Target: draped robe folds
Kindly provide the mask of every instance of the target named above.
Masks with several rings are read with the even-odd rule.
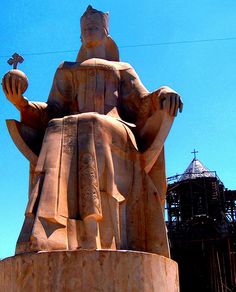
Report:
[[[21,112],[21,120],[24,124],[41,130],[46,129],[40,153],[33,174],[25,220],[22,230],[17,243],[16,253],[28,251],[87,248],[88,242],[84,220],[91,217],[98,222],[100,247],[107,249],[124,249],[137,250],[156,253],[169,257],[169,251],[163,212],[163,203],[165,195],[165,172],[163,142],[167,134],[160,134],[165,117],[157,105],[157,98],[158,92],[150,93],[142,84],[134,70],[129,64],[98,59],[91,59],[81,63],[63,63],[56,72],[50,94],[47,103],[30,103],[30,106]],[[154,154],[156,145],[160,148],[149,170],[145,170],[145,161],[143,153],[151,149]],[[173,118],[169,124],[163,132],[168,133]]]

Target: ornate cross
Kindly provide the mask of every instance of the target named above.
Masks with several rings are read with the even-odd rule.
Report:
[[[9,65],[13,65],[13,69],[17,69],[17,67],[18,63],[22,63],[24,60],[24,58],[18,54],[16,53],[14,53],[11,58],[7,61]]]
[[[194,154],[194,159],[196,159],[196,154],[199,152],[194,149],[193,152],[190,152]]]

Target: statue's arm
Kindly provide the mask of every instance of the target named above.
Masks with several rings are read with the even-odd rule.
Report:
[[[43,102],[32,102],[27,100],[27,102],[24,107],[21,107],[19,108],[21,117],[21,122],[30,127],[37,129],[41,129],[46,128],[47,120],[48,120],[47,115],[47,103]]]
[[[140,114],[147,110],[148,111],[147,116],[149,113],[149,98],[144,98],[149,95],[149,91],[145,88],[134,69],[130,65],[127,69],[121,70],[120,74],[121,74],[120,98],[121,115],[123,119],[128,121],[137,125],[140,119]]]
[[[15,75],[11,76],[9,75],[11,74],[6,74],[3,78],[2,82],[2,86],[4,93],[9,101],[20,111],[21,117],[21,121],[27,125],[28,126],[35,128],[40,128],[42,123],[41,122],[43,113],[44,113],[47,106],[47,104],[45,103],[30,102],[26,97],[24,97],[21,89],[23,86],[23,81]]]
[[[178,111],[182,111],[183,104],[179,95],[176,91],[167,86],[163,86],[153,92],[150,92],[145,88],[137,74],[133,68],[128,68],[130,69],[122,71],[123,77],[123,90],[122,94],[124,103],[127,108],[131,110],[132,108],[135,112],[136,125],[142,121],[143,122],[156,111],[166,111],[172,116],[176,116]]]
[[[21,89],[21,85],[18,81],[18,89],[16,86],[17,82],[10,80],[4,80],[3,84],[3,88],[4,92],[7,97],[20,112],[21,116],[21,121],[28,126],[38,129],[46,128],[49,120],[56,117],[61,117],[68,114],[68,95],[71,94],[71,86],[68,87],[69,81],[71,78],[70,73],[63,69],[63,65],[60,65],[55,74],[52,86],[49,97],[47,102],[32,102],[27,100],[27,98],[22,95]]]
[[[150,145],[156,136],[166,116],[173,118],[177,115],[178,109],[181,113],[183,105],[180,97],[177,92],[166,86],[161,87],[155,91],[151,93],[144,87],[137,74],[133,68],[127,70],[122,72],[123,94],[122,99],[123,109],[127,116],[131,116],[133,119],[132,123],[133,121],[136,125],[136,130],[137,136],[140,140],[140,144],[144,146],[144,149],[150,146]]]

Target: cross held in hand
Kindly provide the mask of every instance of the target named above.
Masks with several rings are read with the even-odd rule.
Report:
[[[17,67],[18,63],[22,63],[24,60],[24,58],[17,53],[14,53],[12,56],[7,62],[9,65],[13,65],[13,69],[17,69]]]

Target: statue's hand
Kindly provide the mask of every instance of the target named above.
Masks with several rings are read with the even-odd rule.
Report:
[[[166,111],[172,116],[177,116],[178,111],[178,109],[181,114],[183,107],[183,103],[180,96],[179,97],[178,93],[173,90],[170,87],[164,86],[159,89],[158,100],[159,98],[160,107],[161,109]]]
[[[18,76],[14,74],[9,74],[12,72],[11,71],[4,75],[4,76],[2,80],[2,86],[4,93],[9,101],[12,103],[20,110],[28,104],[28,102],[26,98],[23,95],[24,88],[22,87],[25,87],[25,81],[21,78]]]

